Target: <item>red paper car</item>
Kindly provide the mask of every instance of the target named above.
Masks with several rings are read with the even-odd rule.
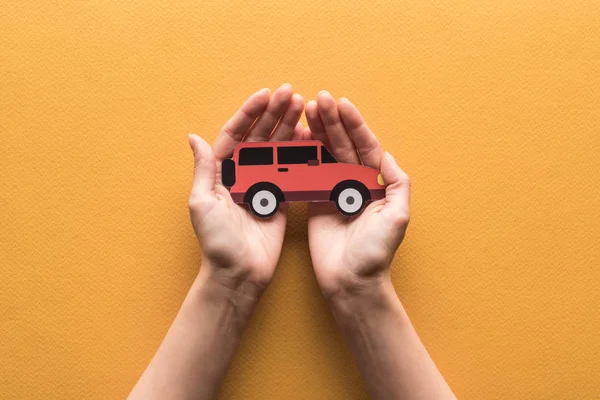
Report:
[[[306,201],[312,202],[325,201],[333,201],[342,214],[350,216],[361,212],[368,201],[384,198],[385,188],[383,180],[378,170],[365,166],[338,162],[321,142],[316,140],[271,142],[243,142],[236,147],[232,158],[222,161],[222,182],[224,186],[229,187],[233,202],[247,204],[255,215],[266,218],[275,214],[281,202]]]

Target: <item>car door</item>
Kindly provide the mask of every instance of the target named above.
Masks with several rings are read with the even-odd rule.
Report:
[[[280,175],[279,179],[281,188],[287,201],[310,201],[317,200],[326,195],[323,190],[319,185],[320,164],[318,154],[318,148],[316,144],[314,145],[306,144],[308,145],[295,145],[279,146],[277,149],[277,170]]]
[[[274,161],[274,148],[271,146],[250,146],[239,149],[236,183],[232,189],[236,192],[244,193],[255,184],[259,182],[270,182],[276,184],[279,177],[277,171],[277,167]]]

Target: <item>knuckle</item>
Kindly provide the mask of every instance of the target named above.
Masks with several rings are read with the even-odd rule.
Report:
[[[361,120],[357,121],[354,121],[350,122],[348,126],[349,130],[356,131],[363,130],[367,130],[368,128],[366,122],[367,121]]]
[[[195,213],[201,213],[208,206],[210,202],[210,198],[207,196],[200,195],[194,192],[192,192],[188,200],[188,206],[190,210]]]
[[[349,146],[345,146],[343,147],[338,147],[335,152],[338,157],[346,158],[349,157],[354,156],[356,155],[356,151],[354,147]]]
[[[382,269],[385,266],[386,262],[390,257],[390,253],[389,249],[382,246],[379,246],[375,251],[371,252],[371,262],[370,264],[375,271]]]
[[[197,211],[197,210],[199,207],[198,201],[197,199],[190,196],[189,200],[188,201],[188,208],[193,212]]]
[[[393,214],[395,215],[391,218],[391,222],[394,227],[395,228],[399,229],[403,227],[407,226],[410,221],[410,215],[408,211],[400,211],[400,212]]]
[[[370,155],[373,152],[380,147],[379,141],[375,140],[365,144],[361,149],[361,153],[362,153],[366,156]]]
[[[402,171],[400,174],[400,182],[408,187],[410,187],[411,183],[411,179],[410,178],[406,173]]]
[[[221,131],[227,136],[233,139],[237,139],[238,134],[237,136],[236,133],[227,125],[223,127]]]
[[[241,108],[240,111],[241,117],[242,117],[249,120],[253,120],[257,117],[244,108]]]

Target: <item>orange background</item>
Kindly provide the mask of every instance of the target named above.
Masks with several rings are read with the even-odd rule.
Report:
[[[596,1],[518,1],[331,2],[151,1],[4,1],[0,11],[0,398],[124,399],[155,352],[196,273],[201,255],[186,212],[193,165],[186,134],[194,131],[213,141],[220,127],[252,91],[289,82],[309,100],[322,88],[355,101],[387,150],[394,154],[413,180],[413,217],[406,240],[393,265],[394,284],[427,348],[458,396],[463,399],[591,399],[600,397],[600,292],[600,3]],[[296,204],[293,209],[277,274],[250,325],[223,387],[223,399],[365,399],[365,388],[314,281],[307,247],[305,207]]]

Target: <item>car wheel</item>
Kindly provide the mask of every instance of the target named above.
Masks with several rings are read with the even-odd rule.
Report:
[[[351,216],[359,214],[364,208],[367,202],[370,198],[369,192],[363,184],[357,181],[344,181],[337,185],[332,192],[331,196],[339,212],[347,216]]]
[[[283,196],[277,186],[267,183],[260,183],[251,187],[246,194],[244,202],[248,204],[252,213],[261,218],[266,218],[275,214],[279,208],[280,202],[283,201]]]

